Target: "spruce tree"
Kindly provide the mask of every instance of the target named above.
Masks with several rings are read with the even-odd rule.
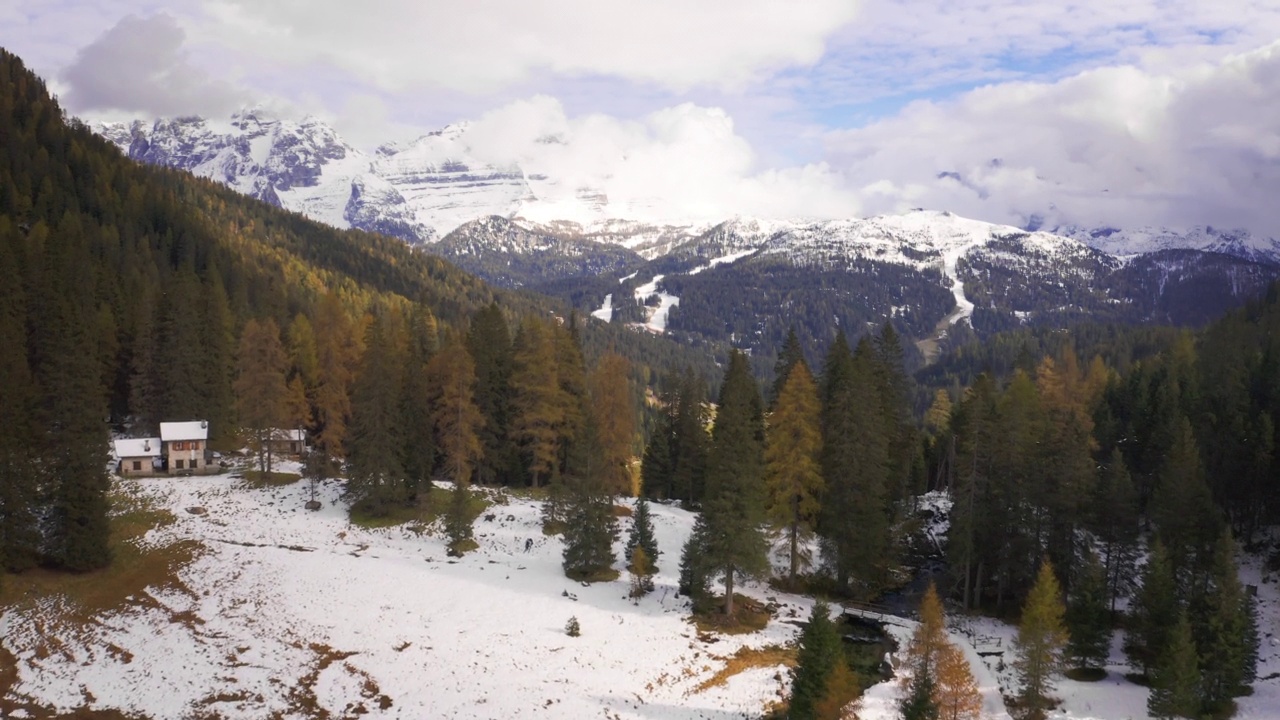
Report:
[[[682,549],[679,567],[678,589],[681,594],[692,599],[695,611],[699,611],[708,594],[712,571],[708,564],[706,553],[708,527],[702,515],[697,515],[692,530]]]
[[[869,341],[864,337],[856,353],[851,353],[841,333],[829,352],[824,369],[823,386],[821,468],[826,487],[818,527],[824,564],[832,571],[840,590],[862,596],[874,595],[883,584],[891,564],[891,533],[885,487],[888,458],[888,444],[880,399],[877,392],[874,354]]]
[[[1177,621],[1170,630],[1167,643],[1150,675],[1151,689],[1147,705],[1148,713],[1157,720],[1172,720],[1176,718],[1199,718],[1201,714],[1200,672],[1191,627],[1185,612],[1179,612]]]
[[[286,376],[288,361],[275,323],[271,320],[260,322],[251,319],[242,330],[237,363],[237,377],[234,385],[239,419],[249,435],[250,446],[258,456],[259,468],[262,473],[272,472],[271,434],[275,429],[290,427],[290,392]]]
[[[1015,666],[1020,683],[1019,704],[1025,720],[1044,720],[1051,705],[1050,693],[1054,690],[1052,676],[1060,670],[1062,663],[1062,652],[1069,639],[1063,619],[1065,614],[1060,587],[1051,564],[1046,558],[1042,563],[1036,582],[1027,598],[1015,642],[1017,655]]]
[[[610,570],[614,561],[613,544],[616,534],[616,522],[612,509],[612,496],[608,491],[604,457],[599,444],[598,425],[593,413],[588,413],[577,438],[570,444],[570,459],[565,476],[566,503],[565,514],[563,565],[566,576],[578,580],[597,580]]]
[[[52,500],[44,519],[48,559],[58,568],[78,572],[102,568],[111,562],[108,490],[110,483],[105,471],[108,456],[107,407],[98,358],[91,350],[94,340],[88,325],[85,289],[93,287],[88,276],[92,263],[82,237],[74,223],[61,223],[58,238],[46,247],[42,278],[47,283],[37,305],[39,334],[35,335],[37,375],[43,398],[38,417],[43,429],[39,466]]]
[[[400,456],[405,428],[401,427],[400,402],[403,356],[403,347],[398,338],[394,321],[385,315],[377,315],[368,327],[366,335],[366,347],[360,371],[354,385],[351,402],[352,412],[348,442],[349,478],[345,494],[354,504],[373,516],[384,516],[409,502]]]
[[[1168,635],[1179,615],[1179,604],[1176,587],[1166,549],[1158,537],[1152,544],[1139,588],[1135,594],[1130,611],[1132,617],[1131,626],[1124,649],[1130,660],[1146,674],[1150,675],[1167,643]]]
[[[1240,582],[1235,559],[1235,544],[1228,529],[1224,531],[1216,546],[1209,587],[1202,598],[1194,603],[1196,620],[1192,625],[1201,666],[1201,688],[1205,713],[1219,713],[1230,705],[1231,699],[1238,694],[1248,677],[1255,673],[1249,662],[1257,650],[1251,650],[1250,645],[1256,646],[1256,637],[1249,638],[1248,602]]]
[[[19,279],[14,272],[0,272],[0,338],[5,338],[0,344],[0,401],[0,569],[18,572],[34,566],[40,555],[40,535],[38,525],[39,475],[35,449],[38,439],[32,424],[38,396],[28,362],[25,299]],[[0,267],[13,268],[15,261],[4,237],[0,236]]]
[[[816,717],[816,707],[825,694],[829,677],[837,663],[846,663],[839,633],[830,617],[830,607],[820,599],[813,606],[809,620],[800,636],[796,667],[792,670],[792,691],[788,716],[792,720],[811,720]]]
[[[628,558],[632,557],[636,548],[643,548],[648,564],[649,574],[654,574],[658,571],[657,559],[660,555],[653,527],[649,502],[642,494],[637,500],[626,546],[626,554]]]
[[[819,501],[823,486],[820,464],[821,438],[817,389],[805,363],[801,360],[791,368],[769,419],[765,454],[766,468],[767,515],[772,524],[785,532],[789,545],[789,581],[793,587],[803,558],[801,543],[812,530],[820,508]]]
[[[1103,669],[1109,656],[1111,641],[1111,629],[1109,611],[1107,604],[1107,584],[1105,570],[1095,554],[1088,552],[1080,570],[1080,576],[1071,592],[1066,611],[1066,622],[1070,637],[1065,656],[1074,667],[1085,669]]]
[[[452,557],[460,557],[475,547],[474,534],[470,505],[471,494],[466,484],[456,482],[450,491],[448,505],[445,514],[444,525],[447,541],[447,554]]]
[[[1097,496],[1094,528],[1102,547],[1102,561],[1107,581],[1108,606],[1113,612],[1117,598],[1129,595],[1134,586],[1133,572],[1137,551],[1139,520],[1138,497],[1121,452],[1116,447],[1107,463],[1102,468]]]
[[[432,394],[444,383],[434,383],[429,365],[439,350],[436,320],[426,308],[415,307],[409,314],[407,332],[407,351],[404,358],[401,400],[401,422],[405,429],[401,454],[410,501],[416,502],[420,494],[429,492],[436,467],[438,449]],[[473,365],[467,389],[472,398],[471,407],[475,412],[468,413],[461,424],[472,423],[472,430],[478,432],[474,422],[483,423],[483,416],[477,420],[474,399],[475,374]],[[472,459],[473,465],[478,462],[482,447]],[[455,406],[455,419],[459,415]]]
[[[482,484],[515,484],[523,481],[523,471],[518,451],[510,435],[511,406],[512,342],[510,330],[502,310],[496,303],[491,303],[473,316],[467,338],[467,345],[476,365],[476,402],[485,418],[485,424],[481,431],[484,454],[476,469],[477,481]]]
[[[805,362],[804,352],[794,326],[791,326],[774,366],[774,381],[771,387],[768,399],[771,407],[775,404],[780,396],[792,369],[798,364]]]
[[[733,616],[734,586],[738,577],[756,577],[768,568],[767,544],[762,533],[764,480],[764,434],[761,398],[746,355],[733,351],[719,398],[717,414],[712,433],[712,445],[707,462],[706,480],[707,488],[702,513],[708,527],[706,553],[708,565],[723,574],[725,591],[723,611],[726,616]]]
[[[1197,564],[1206,567],[1221,527],[1221,520],[1205,479],[1197,444],[1189,421],[1184,417],[1178,423],[1173,445],[1160,470],[1159,484],[1151,504],[1151,514],[1161,538],[1167,545],[1171,569],[1181,592],[1188,595]]]

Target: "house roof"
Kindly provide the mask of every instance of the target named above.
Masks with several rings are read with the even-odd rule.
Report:
[[[208,434],[208,421],[199,420],[183,422],[160,422],[160,436],[163,442],[193,440],[207,440]]]
[[[305,431],[301,429],[272,428],[269,432],[270,439],[276,441],[305,441]]]
[[[114,450],[118,458],[135,457],[160,457],[162,444],[160,438],[129,438],[114,440]]]

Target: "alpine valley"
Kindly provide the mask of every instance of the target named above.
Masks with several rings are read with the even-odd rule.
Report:
[[[482,160],[492,154],[474,144],[470,125],[459,123],[404,144],[385,144],[367,154],[344,140],[333,128],[312,116],[297,122],[249,108],[221,122],[191,117],[92,126],[135,160],[192,171],[251,196],[333,226],[383,233],[442,257],[498,286],[529,289],[566,299],[584,314],[700,345],[729,343],[752,352],[763,369],[792,326],[806,344],[826,345],[834,323],[853,336],[889,318],[916,343],[926,361],[961,340],[1025,326],[1061,327],[1076,321],[1201,325],[1258,293],[1280,275],[1280,240],[1212,227],[1186,228],[1005,227],[928,209],[872,218],[784,220],[736,217],[717,222],[665,216],[660,208],[612,202],[603,192],[587,187],[568,187],[554,177]]]

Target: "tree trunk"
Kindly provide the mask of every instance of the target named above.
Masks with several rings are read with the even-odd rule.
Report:
[[[799,497],[793,499],[793,519],[791,525],[790,536],[790,576],[789,581],[791,586],[789,589],[794,590],[796,578],[798,562],[798,528],[799,522],[798,513]]]
[[[734,611],[733,604],[733,582],[734,574],[731,568],[725,572],[725,587],[726,593],[725,597],[724,614],[727,616],[732,616]]]

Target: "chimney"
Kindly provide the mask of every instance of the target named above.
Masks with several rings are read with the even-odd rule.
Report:
[[[150,449],[150,444],[149,439],[145,440],[144,441],[144,451],[149,453]]]
[[[202,429],[207,429],[208,425],[207,421],[202,420],[200,424],[200,425]]]

